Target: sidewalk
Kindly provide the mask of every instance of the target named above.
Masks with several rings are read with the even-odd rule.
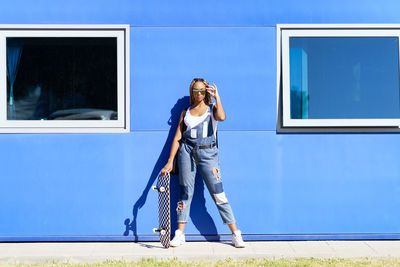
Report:
[[[210,261],[230,258],[240,260],[250,258],[266,258],[270,259],[285,258],[308,258],[312,257],[324,259],[331,258],[393,258],[400,259],[400,241],[274,241],[264,241],[262,242],[246,242],[247,247],[241,249],[233,248],[229,242],[187,242],[182,247],[165,249],[157,242],[140,242],[136,243],[130,242],[99,242],[43,243],[0,243],[0,263],[36,263],[53,262],[90,263],[112,260],[137,261],[148,258],[167,260],[174,258],[185,261],[196,261],[201,260]]]

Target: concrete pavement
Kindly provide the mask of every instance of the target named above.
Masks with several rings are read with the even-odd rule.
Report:
[[[246,242],[247,247],[240,249],[235,248],[228,242],[187,242],[182,247],[165,249],[157,242],[72,242],[58,243],[54,242],[44,243],[0,243],[0,263],[36,263],[55,262],[88,263],[100,262],[110,260],[138,261],[142,259],[177,259],[185,261],[210,261],[230,258],[235,259],[262,258],[274,259],[281,258],[308,258],[312,257],[324,259],[331,258],[393,258],[400,259],[400,241],[264,241],[260,242]]]

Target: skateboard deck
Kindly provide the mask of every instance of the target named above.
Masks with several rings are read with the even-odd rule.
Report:
[[[152,187],[152,189],[158,191],[158,215],[159,227],[153,229],[153,232],[157,233],[158,231],[161,244],[166,248],[170,247],[171,227],[170,201],[170,175],[169,173],[163,178],[160,173],[157,180],[157,185]]]

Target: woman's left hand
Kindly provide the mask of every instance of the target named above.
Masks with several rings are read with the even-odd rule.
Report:
[[[208,84],[207,89],[210,95],[211,95],[216,101],[219,96],[217,87],[213,82],[213,85]]]

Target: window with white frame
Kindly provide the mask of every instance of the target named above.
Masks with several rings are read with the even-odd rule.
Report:
[[[278,68],[281,72],[281,81],[278,89],[282,99],[282,127],[398,127],[400,123],[400,95],[399,50],[400,25],[286,25],[278,25]]]
[[[129,132],[129,26],[123,25],[53,25],[26,25],[20,26],[0,25],[0,58],[3,62],[0,66],[0,132]]]

